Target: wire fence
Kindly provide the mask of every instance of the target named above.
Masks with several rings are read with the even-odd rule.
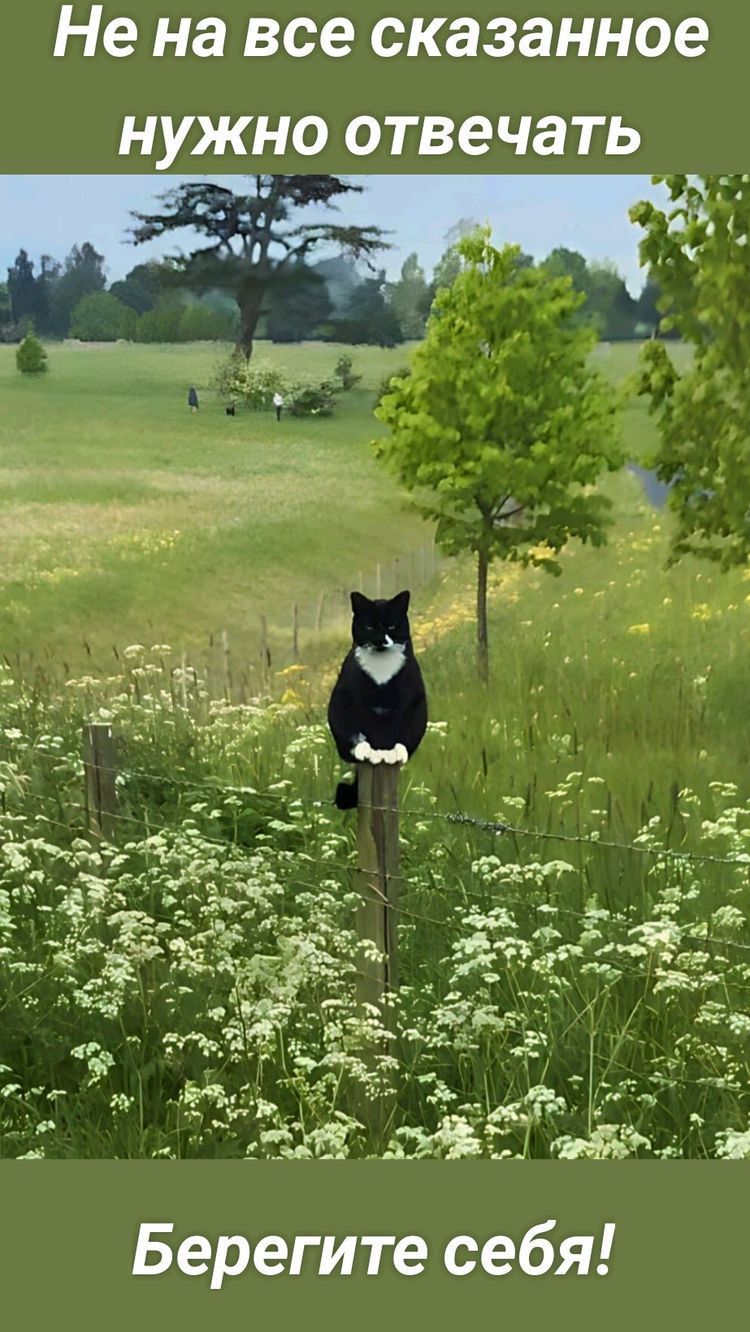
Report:
[[[156,625],[145,625],[155,645],[151,651],[168,678],[173,695],[186,703],[188,696],[200,686],[208,688],[210,696],[240,703],[270,694],[273,675],[301,661],[309,647],[314,658],[316,645],[327,642],[331,634],[341,634],[351,619],[350,592],[355,589],[371,597],[390,597],[407,586],[416,592],[428,587],[449,562],[431,539],[357,571],[352,569],[347,584],[328,583],[314,597],[302,595],[285,607],[276,608],[272,623],[262,611],[243,628],[242,634],[236,634],[232,624],[210,633],[202,646],[194,643],[189,651],[169,648],[171,659],[166,661],[161,645],[163,630]],[[6,650],[0,657],[18,680],[33,684],[66,683],[70,677],[69,667],[50,652],[43,658],[25,659],[21,651]],[[80,646],[86,655],[86,671],[105,680],[117,672],[127,673],[138,663],[128,659],[128,650],[116,647],[96,651],[84,640]],[[140,686],[136,676],[132,687],[137,698]]]
[[[626,842],[601,837],[597,830],[582,835],[521,826],[508,822],[477,817],[460,810],[450,811],[401,807],[399,813],[401,817],[444,822],[451,825],[469,827],[493,836],[509,836],[585,847],[600,851],[614,851],[679,862],[731,866],[746,866],[750,873],[750,851],[727,856],[676,848],[653,846],[642,841]],[[114,767],[99,764],[99,770],[122,779],[133,777],[192,793],[203,790],[226,796],[258,796],[275,799],[280,804],[318,810],[337,808],[334,801],[295,796],[285,802],[274,791],[259,791],[251,786],[219,782],[198,778],[179,777],[138,768]],[[61,756],[34,751],[33,758],[60,763]],[[378,812],[389,812],[386,806],[366,805],[368,809]]]
[[[640,841],[626,842],[602,838],[597,831],[581,835],[525,827],[506,822],[477,817],[464,812],[405,807],[399,810],[400,817],[421,821],[439,821],[456,828],[469,828],[492,838],[515,838],[531,842],[548,841],[585,848],[595,853],[612,852],[641,856],[665,863],[706,865],[746,869],[750,875],[750,853],[724,855],[650,845]],[[298,808],[318,812],[337,810],[334,801],[296,796],[286,800],[278,791],[260,791],[250,786],[156,772],[136,767],[101,767],[101,771],[117,777],[121,791],[130,779],[154,782],[191,795],[203,790],[220,796],[250,799],[258,796],[277,805],[278,814],[290,817]],[[460,920],[449,914],[442,918],[417,910],[401,899],[395,909],[402,918],[429,925],[451,934],[466,935],[465,907],[486,908],[488,894],[469,896],[462,884],[463,899],[456,909],[464,912]],[[32,817],[56,829],[85,836],[89,834],[89,806],[66,795],[59,802],[61,816],[68,809],[78,816],[76,824],[35,812]],[[703,948],[729,950],[750,955],[750,945],[734,939],[711,937],[710,921],[695,921],[692,929],[705,928],[705,935],[680,928],[681,941]],[[176,831],[175,824],[118,810],[108,814],[120,828],[136,829],[142,839]],[[354,865],[343,861],[312,855],[305,848],[287,852],[296,869],[306,865],[351,877],[354,891],[363,895],[353,875]],[[181,829],[200,842],[252,859],[248,846],[226,837],[216,837],[200,829],[196,824],[181,825]],[[556,915],[580,921],[595,920],[595,909],[580,911],[557,902],[537,903],[529,902],[522,905],[530,911],[550,910]],[[444,886],[397,873],[388,875],[404,888],[423,893]],[[60,766],[66,756],[35,750],[30,757]],[[47,808],[51,797],[24,790],[23,797]],[[632,928],[633,919],[618,913],[608,912],[611,922]],[[364,807],[377,812],[390,812],[385,806],[373,805]],[[84,764],[73,776],[82,776]]]

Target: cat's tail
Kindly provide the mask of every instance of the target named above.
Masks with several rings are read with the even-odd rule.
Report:
[[[336,807],[342,810],[348,810],[356,808],[358,803],[358,779],[356,773],[353,782],[340,782],[337,787],[335,797],[335,803]]]

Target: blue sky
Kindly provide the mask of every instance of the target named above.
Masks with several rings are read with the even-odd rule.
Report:
[[[488,176],[350,176],[365,188],[363,194],[344,200],[339,216],[350,223],[375,223],[392,231],[393,249],[383,257],[390,277],[396,274],[405,256],[415,249],[429,273],[444,248],[445,233],[461,216],[491,223],[496,242],[515,241],[539,259],[558,244],[581,251],[587,258],[615,261],[635,294],[642,284],[637,255],[639,232],[628,220],[628,207],[642,197],[662,198],[664,191],[652,185],[648,176]],[[171,244],[160,243],[135,249],[123,241],[131,209],[150,210],[159,192],[177,183],[183,177],[126,176],[0,176],[0,277],[23,245],[35,260],[44,252],[62,259],[74,243],[90,240],[106,257],[108,277],[114,281],[140,260],[191,246],[188,233]],[[243,190],[243,177],[211,176],[214,181]]]

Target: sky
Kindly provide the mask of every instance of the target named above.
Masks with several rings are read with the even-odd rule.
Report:
[[[363,187],[363,194],[349,196],[340,204],[339,219],[352,224],[376,224],[390,231],[391,249],[381,259],[389,277],[396,277],[405,257],[415,250],[428,275],[445,247],[445,234],[460,217],[491,223],[495,242],[515,241],[539,260],[558,245],[578,250],[589,259],[614,261],[635,295],[644,282],[638,263],[639,230],[628,221],[628,207],[643,197],[662,198],[663,190],[650,184],[650,176],[626,176],[376,175],[347,177]],[[137,262],[190,248],[190,233],[136,248],[125,242],[130,210],[151,211],[160,193],[187,178],[178,176],[133,175],[103,176],[0,176],[0,281],[22,246],[36,261],[43,252],[61,260],[74,244],[88,240],[105,255],[108,281],[118,280]],[[241,191],[246,188],[243,177],[213,176],[205,178]]]

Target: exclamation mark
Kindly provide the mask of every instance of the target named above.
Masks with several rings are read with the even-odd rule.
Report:
[[[596,1270],[598,1275],[604,1275],[608,1273],[608,1261],[611,1253],[615,1231],[615,1223],[604,1223],[600,1254],[600,1261],[597,1266]]]

